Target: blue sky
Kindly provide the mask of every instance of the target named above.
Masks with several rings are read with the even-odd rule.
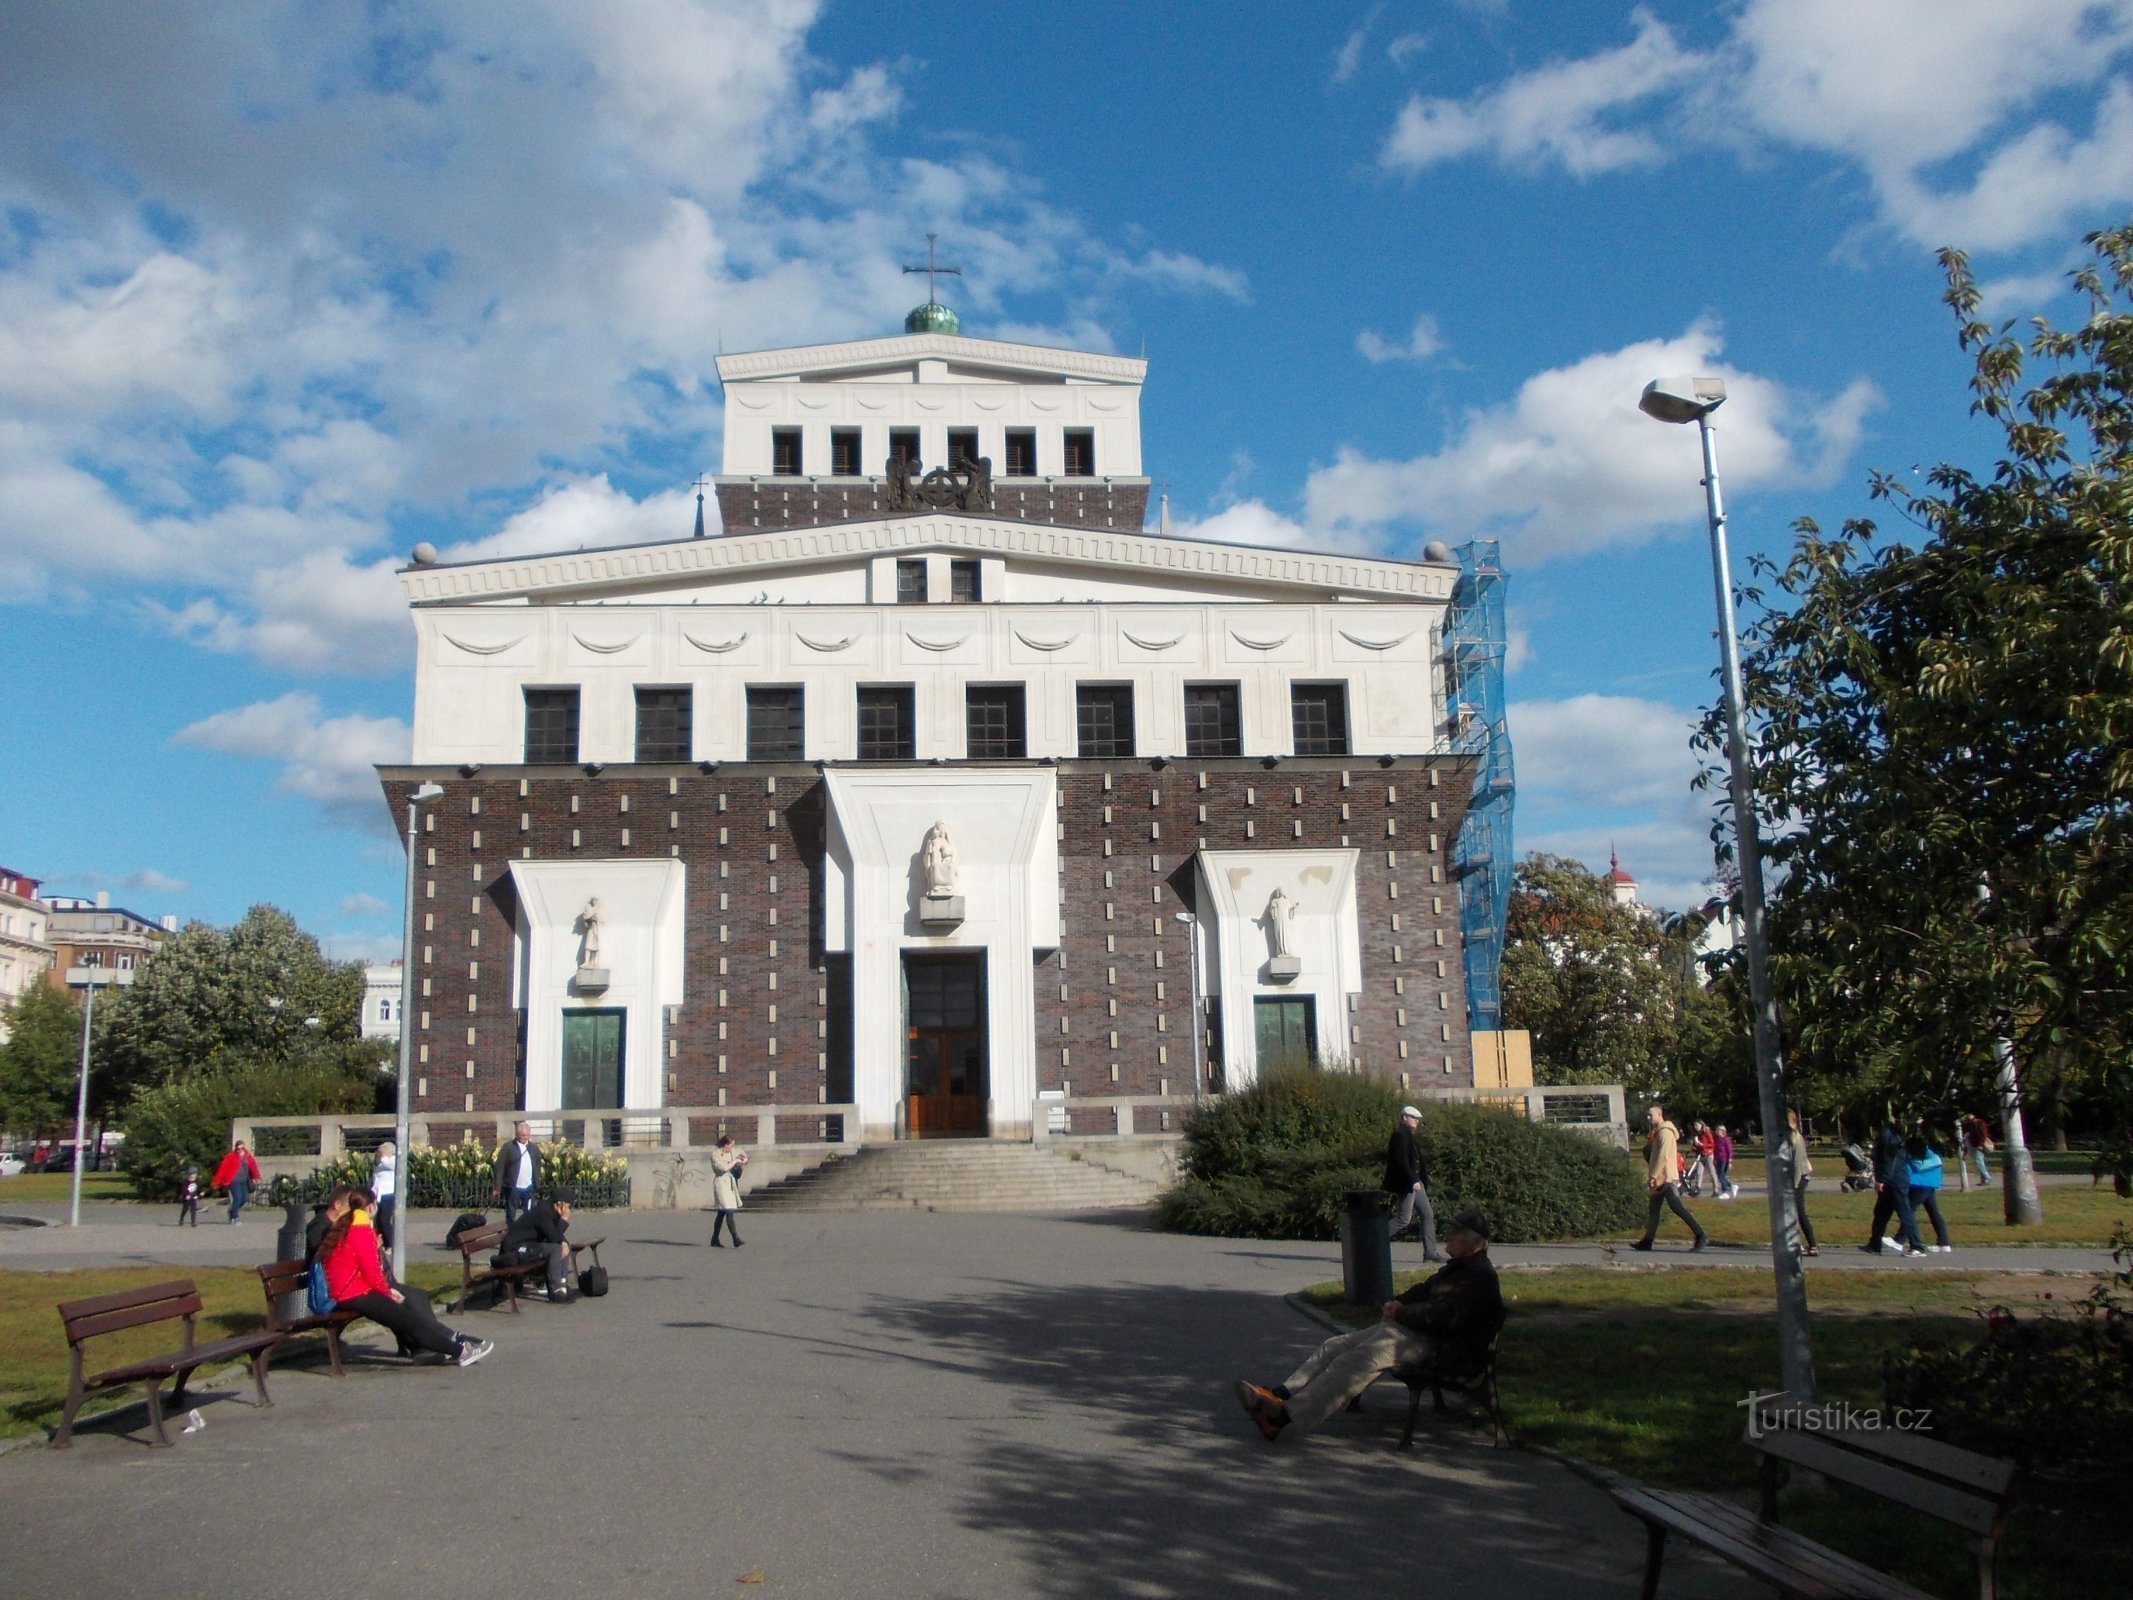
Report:
[[[228,921],[259,899],[283,904],[345,956],[397,948],[400,859],[370,767],[405,752],[412,641],[390,570],[423,538],[462,555],[684,534],[694,475],[717,467],[715,352],[896,331],[928,231],[969,274],[948,290],[969,332],[1146,354],[1145,455],[1181,526],[1215,537],[1412,554],[1429,538],[1502,537],[1511,583],[1520,846],[1624,863],[1662,904],[1690,904],[1710,874],[1707,801],[1691,793],[1687,727],[1712,693],[1711,600],[1694,435],[1636,414],[1641,383],[1668,371],[1719,370],[1733,393],[1717,420],[1737,558],[1785,549],[1794,518],[1864,514],[1867,471],[1990,460],[1991,437],[1971,419],[1933,248],[1969,247],[1998,316],[2079,314],[2062,289],[2084,231],[2122,221],[2133,196],[2133,1],[1747,0],[1725,5],[1389,0],[1377,5],[1180,7],[675,1],[482,7],[75,0],[0,16],[0,636],[14,755],[0,807],[0,859],[62,893],[105,889],[134,910]]]

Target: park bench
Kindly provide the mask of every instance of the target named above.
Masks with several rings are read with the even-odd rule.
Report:
[[[1648,1544],[1643,1597],[1655,1600],[1668,1535],[1683,1537],[1798,1600],[1931,1600],[1925,1593],[1783,1528],[1778,1523],[1778,1493],[1789,1467],[1803,1469],[1969,1532],[1980,1600],[1995,1600],[1995,1561],[2015,1476],[2014,1464],[1948,1445],[1918,1433],[1856,1426],[1817,1427],[1820,1416],[1784,1405],[1785,1395],[1770,1395],[1753,1407],[1746,1440],[1759,1459],[1760,1511],[1721,1496],[1623,1486],[1613,1492],[1625,1510],[1645,1522]]]
[[[262,1265],[257,1268],[266,1301],[267,1328],[287,1338],[315,1331],[324,1332],[332,1373],[336,1378],[344,1375],[341,1348],[341,1333],[346,1326],[357,1319],[357,1312],[338,1309],[323,1316],[306,1312],[294,1318],[283,1318],[278,1303],[289,1294],[306,1295],[309,1287],[309,1267],[303,1260],[288,1260]]]
[[[499,1287],[512,1313],[518,1314],[518,1285],[531,1274],[545,1273],[543,1261],[497,1264],[494,1258],[501,1250],[507,1228],[497,1225],[461,1233],[455,1241],[462,1257],[462,1292],[450,1310],[465,1311],[473,1290],[484,1285]],[[604,1237],[581,1241],[570,1240],[572,1260],[588,1255],[598,1265],[598,1252]],[[489,1309],[496,1309],[493,1295]],[[477,1258],[484,1258],[477,1267]]]
[[[1434,1411],[1441,1413],[1445,1410],[1443,1395],[1446,1389],[1479,1402],[1492,1422],[1492,1441],[1506,1447],[1511,1441],[1501,1408],[1497,1380],[1497,1356],[1504,1320],[1499,1313],[1478,1361],[1401,1363],[1381,1374],[1379,1381],[1399,1382],[1408,1388],[1409,1402],[1405,1428],[1398,1448],[1411,1449],[1419,1417],[1422,1396],[1426,1389],[1434,1396]],[[1360,1394],[1349,1404],[1349,1410],[1361,1410]]]
[[[250,1360],[259,1406],[273,1405],[267,1386],[268,1355],[285,1335],[272,1329],[196,1344],[193,1325],[204,1304],[190,1279],[65,1303],[58,1306],[70,1348],[70,1383],[62,1420],[53,1442],[55,1448],[68,1448],[75,1419],[90,1394],[142,1382],[156,1446],[170,1446],[160,1389],[163,1378],[177,1378],[170,1399],[173,1407],[183,1406],[188,1380],[197,1367],[242,1358]],[[171,1321],[183,1322],[183,1347],[153,1358],[128,1362],[91,1376],[85,1373],[85,1344],[100,1336]]]

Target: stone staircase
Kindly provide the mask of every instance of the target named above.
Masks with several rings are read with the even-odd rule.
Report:
[[[1065,1213],[1150,1207],[1159,1191],[1154,1183],[1067,1152],[1022,1142],[971,1140],[927,1140],[868,1147],[745,1193],[745,1205],[752,1210],[833,1211],[898,1210]]]

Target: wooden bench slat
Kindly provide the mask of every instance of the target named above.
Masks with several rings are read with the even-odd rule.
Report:
[[[189,1280],[176,1280],[162,1284],[61,1303],[57,1307],[59,1315],[68,1322],[106,1312],[183,1298],[195,1294],[195,1285]]]
[[[1976,1534],[1992,1535],[2000,1526],[2004,1515],[2002,1496],[1980,1494],[1855,1451],[1829,1434],[1787,1429],[1763,1435],[1756,1446],[1767,1455],[1867,1491]]]
[[[1802,1600],[1933,1600],[1932,1596],[1780,1526],[1763,1523],[1751,1510],[1717,1496],[1637,1489],[1613,1491],[1625,1510],[1650,1524],[1655,1523],[1719,1554],[1730,1563]]]
[[[245,1356],[278,1343],[283,1335],[273,1330],[236,1336],[147,1359],[85,1378],[85,1385],[91,1387],[115,1386],[156,1376],[167,1377],[219,1361]]]
[[[1953,1486],[1995,1498],[2006,1495],[2018,1470],[2012,1462],[1954,1446],[1914,1431],[1853,1429],[1811,1431],[1789,1428],[1767,1429],[1749,1439],[1752,1448],[1777,1445],[1794,1438],[1819,1438],[1870,1458],[1876,1458],[1896,1469],[1924,1472]],[[1770,1450],[1785,1459],[1782,1447]]]
[[[85,1340],[134,1327],[196,1315],[203,1311],[203,1302],[196,1292],[183,1297],[70,1319],[66,1324],[66,1333],[70,1344],[78,1344]]]

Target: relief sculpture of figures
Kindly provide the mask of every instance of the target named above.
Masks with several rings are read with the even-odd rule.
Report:
[[[921,865],[927,896],[952,896],[959,893],[957,855],[944,822],[937,821],[929,830],[922,844]]]
[[[1271,895],[1266,908],[1266,919],[1271,954],[1275,959],[1292,956],[1291,941],[1294,904],[1282,889],[1277,887]]]
[[[964,454],[956,464],[967,476],[960,502],[961,508],[967,511],[984,511],[993,509],[992,466],[991,458],[983,456],[973,458]]]
[[[591,897],[580,916],[582,932],[581,968],[597,967],[600,952],[603,915],[599,898]]]

